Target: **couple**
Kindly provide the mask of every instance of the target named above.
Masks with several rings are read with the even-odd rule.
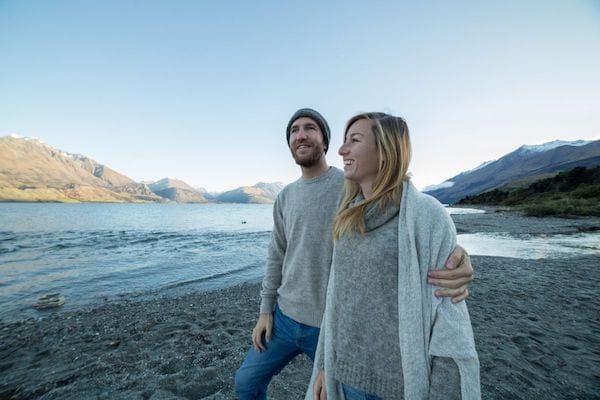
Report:
[[[261,293],[260,315],[252,334],[253,346],[235,376],[235,395],[241,399],[264,399],[269,381],[298,354],[305,353],[315,362],[307,399],[374,399],[479,398],[479,370],[467,308],[462,300],[468,296],[467,285],[473,279],[470,262],[456,242],[454,225],[443,207],[434,199],[418,192],[410,182],[407,174],[410,157],[410,141],[405,120],[383,113],[360,113],[348,122],[339,154],[344,158],[344,171],[329,167],[325,159],[330,137],[329,125],[315,109],[300,109],[291,117],[286,130],[288,144],[295,160],[301,167],[302,177],[282,190],[274,205],[274,226]],[[432,284],[449,288],[436,291]]]

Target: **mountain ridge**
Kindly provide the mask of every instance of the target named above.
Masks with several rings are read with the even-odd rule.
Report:
[[[549,215],[565,217],[582,216],[600,216],[600,166],[588,168],[579,166],[572,169],[560,172],[552,177],[536,180],[528,184],[524,184],[519,186],[498,188],[475,195],[462,198],[457,204],[462,205],[483,205],[508,206],[524,211],[526,215],[540,217]]]
[[[84,155],[65,152],[48,145],[40,139],[12,135],[0,137],[0,201],[33,202],[161,202],[206,203],[210,201],[256,203],[272,203],[283,185],[279,183],[269,183],[259,182],[253,186],[244,186],[227,192],[225,196],[221,193],[209,193],[204,189],[194,187],[178,179],[166,178],[152,182],[138,182]]]
[[[518,181],[546,177],[579,166],[591,167],[600,164],[600,140],[580,141],[572,142],[556,141],[534,146],[524,145],[496,160],[488,161],[473,169],[461,173],[437,185],[427,187],[422,190],[435,197],[441,202],[451,204],[466,196],[474,195]]]
[[[279,192],[285,186],[281,182],[269,183],[259,182],[253,186],[244,186],[215,195],[214,200],[218,202],[229,203],[252,203],[259,204],[272,203]]]
[[[161,198],[153,194],[146,185],[140,184],[94,160],[85,156],[69,153],[56,149],[37,139],[9,136],[0,138],[0,198],[4,201],[42,201],[65,202],[93,201],[106,202],[161,202]]]

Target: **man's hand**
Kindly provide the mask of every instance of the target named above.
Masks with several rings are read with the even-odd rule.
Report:
[[[445,288],[436,290],[435,295],[438,297],[452,297],[452,302],[457,303],[467,298],[469,294],[468,289],[469,284],[474,278],[474,273],[469,256],[461,246],[457,245],[452,253],[447,260],[445,265],[447,269],[428,271],[428,283]]]
[[[262,340],[263,333],[267,344],[270,341],[272,336],[272,325],[273,327],[272,314],[270,313],[261,313],[257,322],[252,332],[252,340],[253,344],[257,351],[261,352],[267,349]]]
[[[326,400],[327,398],[325,383],[325,375],[324,370],[320,369],[318,374],[315,380],[315,382],[313,388],[313,399],[316,400]]]

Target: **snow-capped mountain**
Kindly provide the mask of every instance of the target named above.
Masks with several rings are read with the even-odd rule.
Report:
[[[579,166],[584,166],[588,167],[600,165],[600,140],[591,141],[579,140],[571,142],[556,140],[545,144],[535,145],[525,145],[510,153],[496,160],[486,162],[471,170],[463,172],[437,185],[427,187],[422,190],[435,197],[442,202],[452,204],[466,196],[478,194],[496,188],[508,185],[516,185],[524,181],[551,176],[559,172]]]
[[[573,141],[569,141],[556,140],[538,145],[524,145],[519,148],[522,152],[544,152],[558,147],[565,146],[583,146],[593,142],[591,141],[581,140]]]

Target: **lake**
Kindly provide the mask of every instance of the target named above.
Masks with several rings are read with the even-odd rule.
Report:
[[[48,293],[62,293],[66,299],[65,310],[102,301],[127,293],[135,293],[140,296],[180,294],[191,290],[207,290],[261,280],[272,226],[272,205],[240,204],[116,204],[0,203],[0,320],[41,315],[30,306],[41,296]],[[471,254],[496,255],[521,258],[566,257],[575,254],[600,254],[600,234],[540,236],[479,234],[459,235],[459,241]],[[451,213],[479,212],[475,210],[450,209]]]

